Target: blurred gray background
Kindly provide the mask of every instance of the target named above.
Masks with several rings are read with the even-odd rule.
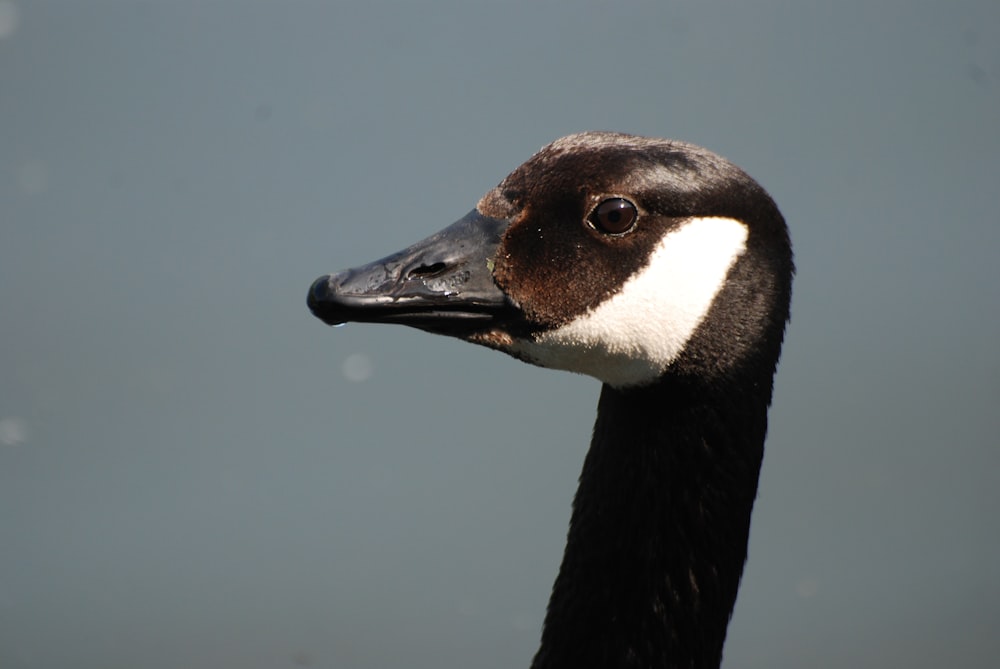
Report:
[[[750,554],[726,649],[725,667],[996,667],[1000,630],[1000,353],[1000,219],[1000,3],[985,1],[796,3],[472,2],[0,1],[0,667],[25,668],[528,667],[536,644],[600,390],[593,379],[532,368],[490,351],[400,327],[325,327],[305,309],[305,291],[317,275],[383,256],[450,223],[541,145],[576,130],[611,129],[694,141],[735,160],[771,191],[791,225],[799,267],[789,336],[779,374]]]

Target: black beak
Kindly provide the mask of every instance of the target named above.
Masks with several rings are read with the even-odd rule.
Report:
[[[514,318],[519,312],[493,280],[493,261],[502,236],[510,222],[483,216],[474,210],[463,218],[434,235],[399,252],[369,264],[318,278],[310,288],[307,303],[314,315],[330,325],[352,322],[394,323],[407,325],[435,333],[463,337],[489,330],[499,323]]]

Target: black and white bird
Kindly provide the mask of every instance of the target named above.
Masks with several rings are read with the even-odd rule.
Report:
[[[483,197],[469,214],[431,237],[379,261],[318,279],[309,290],[308,306],[325,323],[361,322],[402,324],[494,348],[536,365],[591,375],[603,383],[592,440],[575,497],[564,558],[551,595],[534,669],[718,667],[746,556],[752,506],[756,495],[774,376],[789,312],[793,263],[787,225],[771,197],[742,170],[714,153],[687,143],[606,132],[588,132],[564,137],[540,150]]]

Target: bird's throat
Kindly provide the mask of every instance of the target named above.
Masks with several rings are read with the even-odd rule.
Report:
[[[564,559],[551,598],[540,647],[532,669],[585,668],[719,667],[727,627],[746,557],[750,518],[762,458],[768,399],[749,392],[734,402],[730,393],[724,403],[708,389],[691,387],[667,378],[654,386],[630,391],[603,387],[591,448],[587,456],[576,495]]]

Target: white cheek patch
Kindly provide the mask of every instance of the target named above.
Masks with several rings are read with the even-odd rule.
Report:
[[[510,352],[541,366],[587,374],[616,387],[647,384],[659,377],[678,356],[708,312],[735,261],[744,252],[748,231],[744,224],[734,219],[713,217],[691,219],[664,237],[652,254],[647,265],[629,278],[611,298],[562,327],[539,334],[534,340],[515,340],[509,348]]]

